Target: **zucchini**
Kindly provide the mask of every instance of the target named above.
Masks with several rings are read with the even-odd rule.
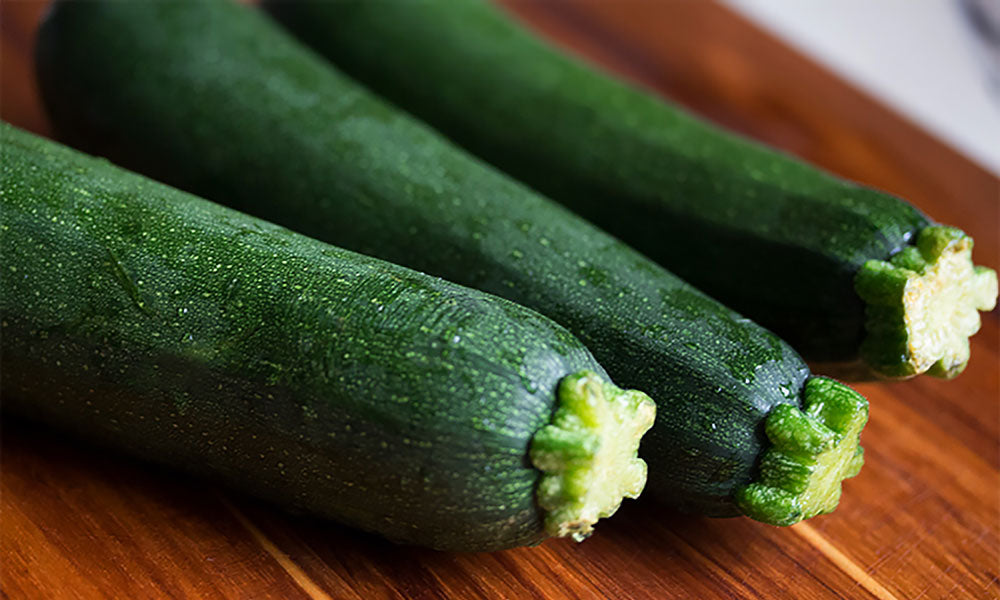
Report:
[[[4,407],[150,459],[209,476],[286,505],[377,532],[394,540],[451,550],[476,551],[539,543],[547,536],[586,536],[598,518],[612,514],[623,498],[639,495],[645,480],[645,464],[637,456],[639,439],[652,423],[654,405],[643,393],[617,389],[581,343],[554,322],[511,302],[325,244],[184,193],[1,124],[0,211],[2,361],[4,365]]]
[[[780,525],[834,509],[842,479],[856,472],[861,460],[857,437],[868,413],[864,399],[827,379],[808,384],[809,370],[793,350],[770,333],[731,312],[585,221],[477,160],[335,71],[252,9],[226,2],[132,3],[108,2],[59,3],[41,28],[37,55],[42,92],[57,130],[69,140],[195,192],[327,241],[503,296],[537,310],[566,327],[585,343],[617,382],[651,394],[660,415],[640,451],[650,466],[648,489],[663,502],[712,517],[747,514]],[[761,461],[776,441],[813,427],[823,430],[823,442],[791,455],[818,489],[805,493],[805,479],[785,477],[789,469]],[[788,405],[798,418],[772,416],[779,405]]]
[[[959,230],[934,224],[908,202],[834,177],[794,159],[717,129],[650,95],[615,80],[549,47],[483,0],[432,0],[417,2],[332,1],[270,2],[269,9],[288,27],[349,74],[453,138],[456,142],[591,220],[714,297],[778,333],[822,371],[857,378],[906,378],[925,372],[948,379],[960,373],[970,358],[968,338],[980,328],[979,310],[993,310],[997,295],[997,273],[971,263],[972,240]]]

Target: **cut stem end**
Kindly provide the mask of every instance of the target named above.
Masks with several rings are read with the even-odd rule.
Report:
[[[903,379],[924,373],[943,378],[956,377],[965,367],[970,357],[969,338],[980,329],[979,311],[989,311],[995,307],[998,293],[997,274],[990,268],[974,266],[971,258],[973,240],[959,229],[941,226],[930,226],[921,231],[914,246],[905,247],[888,261],[870,260],[861,268],[855,278],[855,289],[866,304],[866,338],[861,347],[861,358],[875,374],[884,378]]]
[[[543,473],[536,494],[540,506],[546,510],[545,529],[553,537],[571,536],[580,542],[590,535],[597,520],[614,514],[624,497],[637,498],[646,483],[646,463],[637,456],[640,439],[652,425],[655,414],[655,405],[649,397],[638,391],[620,389],[592,371],[583,371],[566,377],[561,381],[557,392],[559,403],[551,423],[537,432],[532,441],[530,456],[533,465]]]
[[[745,515],[768,524],[786,526],[817,515],[832,512],[839,503],[842,481],[858,474],[863,464],[863,450],[860,445],[860,433],[868,419],[868,401],[850,388],[832,379],[814,376],[805,384],[803,406],[781,405],[772,410],[765,422],[765,431],[772,445],[761,458],[757,480],[737,490],[736,503]]]

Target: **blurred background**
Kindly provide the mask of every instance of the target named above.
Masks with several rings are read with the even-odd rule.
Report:
[[[1000,174],[1000,0],[876,0],[802,1],[778,0],[725,0],[726,4],[901,113],[997,174]]]

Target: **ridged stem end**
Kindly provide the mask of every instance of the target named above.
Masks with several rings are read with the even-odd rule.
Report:
[[[533,465],[543,473],[536,494],[539,505],[546,511],[545,526],[547,533],[554,537],[571,536],[579,542],[588,537],[599,519],[614,514],[624,497],[636,498],[644,488],[647,472],[646,463],[637,456],[640,439],[652,425],[655,415],[655,405],[649,397],[638,391],[620,389],[592,371],[582,371],[566,377],[560,382],[557,393],[559,402],[551,423],[537,432],[532,440],[530,456]]]
[[[785,404],[775,407],[765,420],[765,432],[772,445],[762,456],[756,480],[737,491],[736,503],[747,517],[773,525],[787,526],[820,514],[832,512],[839,503],[842,481],[858,474],[863,464],[863,449],[860,445],[860,433],[868,419],[868,401],[850,388],[832,379],[814,376],[805,383],[802,408]]]
[[[973,240],[962,231],[951,227],[931,226],[921,231],[914,246],[907,246],[888,261],[870,260],[861,268],[855,278],[855,289],[866,305],[866,338],[861,347],[861,358],[875,374],[884,378],[903,379],[924,373],[943,378],[952,378],[961,373],[970,358],[969,338],[978,331],[981,323],[978,311],[990,311],[996,306],[998,292],[997,273],[991,269],[974,265],[971,258]]]

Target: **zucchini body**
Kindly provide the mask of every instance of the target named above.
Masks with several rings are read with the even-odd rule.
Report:
[[[391,107],[336,71],[252,10],[225,2],[177,3],[58,3],[40,32],[37,57],[44,98],[57,130],[70,141],[209,197],[324,240],[500,295],[540,311],[578,335],[615,379],[652,395],[659,415],[641,450],[650,467],[648,489],[661,500],[691,512],[731,517],[748,511],[737,504],[737,491],[759,478],[758,463],[770,443],[763,424],[774,407],[785,404],[804,409],[802,391],[810,371],[795,352],[773,334],[730,311],[595,227],[453,146],[427,127]],[[773,522],[809,516],[796,508]]]
[[[996,274],[982,270],[971,273],[971,258],[964,257],[969,290],[952,303],[928,300],[945,313],[913,326],[901,316],[905,302],[897,295],[890,306],[870,302],[866,290],[855,291],[856,277],[869,261],[886,262],[933,225],[925,215],[899,198],[833,177],[795,159],[720,130],[644,92],[632,88],[554,50],[483,0],[431,0],[419,2],[305,2],[269,1],[268,8],[279,20],[348,74],[435,127],[466,148],[591,220],[702,290],[782,336],[818,368],[840,376],[902,378],[925,372],[950,378],[960,372],[969,358],[967,337],[979,329],[978,312],[995,307]],[[941,335],[923,333],[937,327]]]
[[[544,476],[528,457],[551,446],[534,437],[558,423],[553,413],[573,411],[559,382],[587,372],[586,380],[605,381],[607,376],[579,341],[554,322],[511,302],[325,244],[181,192],[0,123],[0,206],[2,356],[4,368],[4,407],[150,459],[220,480],[271,500],[382,534],[393,540],[452,550],[488,550],[537,543],[552,533],[535,493],[541,481],[560,468],[556,451]],[[585,451],[578,435],[563,445],[579,463]],[[635,392],[622,392],[625,402],[653,405]],[[623,471],[642,467],[627,460],[617,464]],[[633,436],[633,462],[642,431]]]

